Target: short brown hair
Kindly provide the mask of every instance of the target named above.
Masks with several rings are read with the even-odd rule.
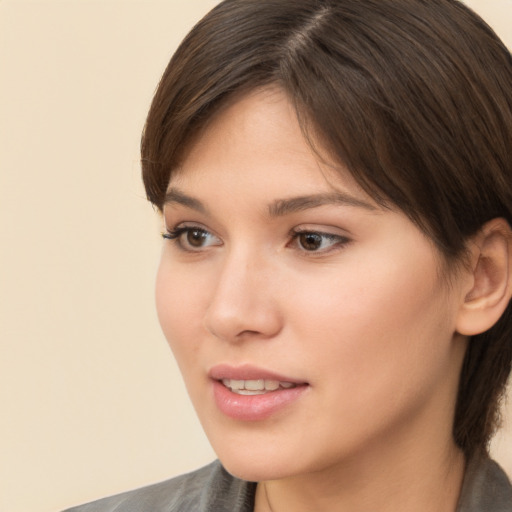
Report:
[[[224,0],[199,22],[182,42],[162,77],[149,112],[141,144],[143,177],[148,199],[161,209],[171,173],[177,166],[190,141],[231,94],[271,84],[280,85],[294,104],[305,134],[311,126],[334,155],[348,167],[359,184],[380,204],[397,206],[433,240],[448,262],[459,260],[469,239],[491,218],[503,217],[512,225],[512,59],[507,49],[484,21],[457,0]],[[499,404],[512,364],[512,314],[510,305],[494,328],[470,340],[462,370],[454,423],[454,439],[468,456],[485,449],[498,422]]]

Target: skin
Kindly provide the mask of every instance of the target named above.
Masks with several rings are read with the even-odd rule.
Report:
[[[241,478],[258,482],[255,511],[316,510],[385,511],[416,510],[455,511],[465,463],[451,436],[457,384],[467,340],[456,329],[459,312],[468,291],[468,277],[462,272],[455,274],[447,287],[438,250],[402,212],[380,207],[360,189],[342,165],[317,156],[304,139],[291,104],[278,88],[258,90],[232,101],[213,118],[188,151],[179,170],[172,175],[164,211],[165,227],[178,237],[165,241],[157,279],[156,300],[161,325],[180,367],[191,398],[209,440],[227,470]],[[262,421],[244,421],[227,417],[215,404],[209,370],[220,363],[236,366],[250,364],[308,383],[300,398]],[[314,195],[319,201],[279,208],[283,200]],[[311,237],[295,235],[295,230],[329,234]],[[193,229],[201,230],[196,238]]]

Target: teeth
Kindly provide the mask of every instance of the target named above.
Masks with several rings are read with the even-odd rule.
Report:
[[[245,381],[245,389],[249,391],[260,391],[265,389],[265,384],[264,380],[249,380]]]
[[[276,390],[279,388],[280,384],[278,381],[266,380],[265,383],[264,388],[265,386],[265,390],[271,391]]]
[[[263,394],[268,391],[274,391],[280,388],[287,389],[295,387],[295,384],[288,382],[281,382],[274,380],[266,380],[262,379],[254,380],[246,380],[222,379],[222,383],[233,392],[243,395],[252,395]]]
[[[245,386],[245,382],[242,380],[231,380],[231,382],[230,386],[233,390],[237,390],[244,389]]]

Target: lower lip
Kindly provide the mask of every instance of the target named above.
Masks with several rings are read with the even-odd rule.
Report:
[[[243,421],[259,421],[264,420],[277,413],[300,398],[309,386],[307,385],[300,385],[293,388],[285,389],[281,389],[257,395],[241,395],[234,393],[225,386],[220,381],[213,381],[214,398],[217,406],[222,413],[231,418]]]

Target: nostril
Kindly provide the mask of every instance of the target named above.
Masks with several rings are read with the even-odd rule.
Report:
[[[236,336],[240,337],[253,335],[257,335],[262,334],[259,332],[254,330],[245,330],[243,331]]]

